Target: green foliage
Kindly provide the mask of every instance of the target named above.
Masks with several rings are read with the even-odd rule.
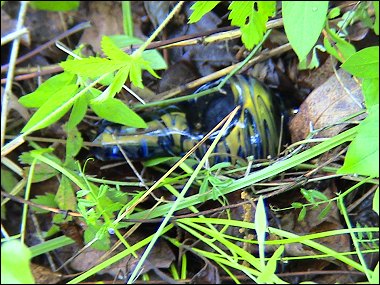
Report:
[[[68,103],[69,101],[76,92],[78,88],[76,84],[69,84],[71,85],[62,86],[62,88],[58,91],[44,103],[32,117],[20,132],[22,133],[33,130],[33,131],[41,129],[46,127],[56,122],[69,110],[73,103]]]
[[[326,20],[328,5],[328,1],[308,1],[306,2],[302,1],[298,2],[282,1],[282,13],[285,31],[291,45],[298,57],[300,62],[304,60],[317,41]]]
[[[222,1],[197,1],[189,8],[193,11],[189,18],[188,24],[189,22],[189,24],[197,22],[206,14],[212,10],[214,7]]]
[[[379,177],[379,105],[373,105],[368,111],[369,113],[366,119],[359,124],[358,128],[358,133],[356,137],[349,146],[343,166],[336,172],[339,174],[357,174],[375,177]]]
[[[323,43],[325,48],[327,52],[341,62],[343,62],[355,53],[356,51],[355,47],[350,43],[343,38],[338,35],[337,32],[332,29],[330,29],[327,24],[326,30],[328,36],[324,37]]]
[[[301,193],[304,197],[309,203],[307,204],[303,204],[299,202],[294,202],[291,204],[293,208],[297,209],[301,209],[297,219],[299,221],[305,220],[304,219],[307,213],[307,207],[312,206],[310,207],[315,208],[319,205],[323,203],[327,203],[326,207],[323,208],[320,212],[317,219],[321,220],[325,217],[327,216],[330,211],[332,206],[331,201],[328,197],[321,192],[316,190],[309,190],[301,188]]]
[[[231,10],[228,19],[231,20],[231,24],[240,27],[242,35],[242,41],[247,49],[250,50],[262,40],[266,30],[266,25],[268,18],[274,16],[276,9],[276,1],[232,1],[228,9]],[[193,23],[199,21],[202,17],[204,15],[213,9],[220,1],[198,1],[190,8],[193,12],[189,18],[189,23]]]
[[[90,105],[93,110],[98,116],[110,121],[117,123],[122,124],[128,121],[128,124],[139,128],[143,128],[147,127],[147,126],[143,119],[135,113],[127,106],[123,102],[118,99],[113,98],[109,98],[101,102],[91,102]]]
[[[143,59],[149,62],[152,68],[152,69],[156,70],[167,69],[167,65],[166,62],[158,50],[145,50],[142,54]],[[124,35],[111,35],[109,37],[115,45],[119,48],[125,48],[135,44],[143,44],[144,42],[140,39],[135,37]]]
[[[40,85],[35,91],[20,98],[19,101],[23,106],[30,108],[39,108],[47,102],[51,97],[55,96],[55,94],[60,92],[63,87],[74,83],[75,75],[72,73],[66,72],[51,77]]]
[[[363,49],[359,51],[354,54],[344,62],[341,66],[346,71],[355,76],[366,79],[379,78],[379,46],[374,46]]]
[[[46,206],[54,208],[57,208],[58,206],[55,200],[55,194],[51,193],[47,193],[43,195],[36,195],[36,198],[31,199],[31,201],[37,204]],[[47,213],[50,211],[46,210],[36,207],[32,207],[33,211],[40,214]]]
[[[375,12],[375,18],[374,27],[374,31],[376,35],[379,35],[379,2],[377,1],[373,1],[373,4]]]
[[[229,186],[233,181],[233,180],[229,178],[225,179],[221,179],[214,175],[212,172],[223,168],[232,165],[228,162],[223,162],[212,166],[212,167],[205,172],[205,176],[203,180],[199,190],[199,194],[202,194],[207,192],[209,188],[209,184],[211,184],[211,191],[213,194],[213,198],[214,200],[219,199],[217,198],[221,196],[221,189]]]
[[[355,53],[343,63],[341,67],[353,75],[363,79],[363,84],[362,88],[367,108],[368,115],[366,119],[362,121],[358,127],[358,133],[356,137],[350,145],[343,166],[337,172],[343,174],[349,173],[379,177],[379,107],[378,103],[379,97],[379,89],[378,85],[379,79],[379,46],[373,46],[361,50]]]
[[[35,284],[34,278],[31,271],[30,265],[31,253],[29,249],[26,245],[22,243],[18,240],[10,240],[2,243],[1,248],[1,284]]]
[[[35,167],[34,176],[28,179],[32,179],[32,183],[42,182],[51,178],[58,174],[58,171],[50,166],[40,162],[38,160]],[[32,154],[34,150],[31,151],[22,153],[19,157],[19,161],[24,164],[32,165],[34,158]],[[56,163],[61,164],[60,158],[50,153],[54,150],[52,148],[48,148],[46,149],[41,149],[38,151],[45,152],[46,154],[49,158],[50,159]],[[29,167],[24,168],[25,173],[29,173]]]
[[[373,200],[373,209],[379,216],[379,188],[377,188],[375,192],[375,194]]]
[[[55,11],[63,11],[61,12],[76,10],[79,8],[80,1],[30,1],[29,5],[33,8],[38,10]]]

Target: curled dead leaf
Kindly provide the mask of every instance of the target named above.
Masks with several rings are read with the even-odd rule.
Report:
[[[318,129],[330,126],[341,121],[342,119],[362,110],[363,97],[359,83],[354,80],[350,74],[340,69],[334,74],[323,84],[311,92],[307,98],[300,107],[299,111],[291,121],[289,127],[292,142],[296,142],[305,139],[308,135],[310,131],[310,123],[314,129]],[[315,137],[331,137],[339,133],[346,125],[342,124],[327,129],[318,133]]]

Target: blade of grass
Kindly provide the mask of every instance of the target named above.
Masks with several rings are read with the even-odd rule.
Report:
[[[159,236],[160,236],[163,229],[166,225],[173,214],[177,209],[178,206],[183,199],[187,191],[190,187],[193,182],[196,178],[199,172],[219,141],[222,136],[227,128],[234,117],[239,108],[238,105],[227,117],[227,119],[222,128],[213,142],[202,159],[197,167],[185,185],[177,198],[174,203],[170,205],[170,208],[160,226],[157,230],[154,237],[148,246],[135,268],[127,282],[129,285],[136,278],[139,271]]]
[[[235,180],[230,186],[220,189],[221,195],[225,195],[232,192],[248,187],[253,184],[276,175],[294,167],[315,157],[333,148],[353,139],[357,132],[357,127],[354,127],[313,147],[290,158],[275,163],[263,169],[262,169],[240,179]],[[203,194],[199,194],[184,198],[178,206],[177,210],[183,209],[200,203],[203,201],[209,200],[213,198],[213,193],[207,192]],[[166,215],[172,205],[163,205],[158,207],[153,211],[149,213],[148,218],[152,218]],[[140,219],[146,216],[146,210],[138,213],[133,213],[128,217],[132,219]],[[264,197],[268,197],[265,194]]]

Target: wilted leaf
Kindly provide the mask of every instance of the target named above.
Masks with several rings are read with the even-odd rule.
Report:
[[[66,150],[66,160],[69,160],[74,158],[79,152],[83,145],[83,139],[80,132],[76,128],[72,128],[67,131],[67,135]]]
[[[327,81],[312,91],[301,105],[298,112],[290,122],[289,127],[292,141],[295,142],[305,139],[310,133],[310,125],[314,129],[318,129],[326,127],[342,121],[342,119],[362,110],[361,104],[363,101],[363,96],[359,84],[346,72],[340,69],[337,73],[332,75]],[[322,131],[314,136],[316,138],[327,137],[331,137],[339,133],[346,125],[338,125]]]
[[[61,210],[70,210],[74,211],[76,208],[76,199],[73,187],[72,186],[71,181],[66,176],[62,176],[58,190],[55,197],[55,201]]]

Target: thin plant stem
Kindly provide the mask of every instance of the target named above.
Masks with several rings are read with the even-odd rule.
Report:
[[[4,138],[5,133],[7,117],[8,113],[8,103],[10,96],[15,66],[16,61],[18,54],[21,38],[17,37],[14,41],[12,47],[9,64],[9,69],[7,75],[7,81],[4,90],[4,94],[2,102],[1,119],[1,140],[0,144],[2,149],[4,144],[5,136]],[[23,28],[25,18],[28,4],[28,1],[21,1],[21,4],[17,24],[16,31],[22,30]]]

